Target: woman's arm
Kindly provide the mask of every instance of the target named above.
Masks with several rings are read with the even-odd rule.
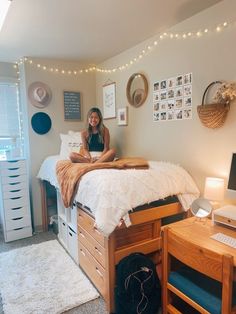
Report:
[[[105,154],[110,148],[110,136],[109,129],[106,127],[104,127],[104,149],[102,154]]]
[[[81,132],[82,145],[82,149],[80,150],[80,154],[85,157],[89,159],[91,159],[91,156],[88,149],[87,136],[87,132],[86,130]]]

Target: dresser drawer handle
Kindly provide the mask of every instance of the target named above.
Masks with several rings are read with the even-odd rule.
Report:
[[[102,256],[102,253],[97,249],[99,248],[95,247],[95,251],[100,255]]]
[[[96,266],[96,271],[99,275],[99,276],[103,278],[103,275],[102,274]]]
[[[8,170],[12,171],[13,170],[18,170],[20,168],[8,168]]]
[[[22,198],[23,197],[14,197],[9,199],[14,200]]]
[[[86,256],[86,254],[82,251],[84,250],[80,249],[81,254],[84,256]]]
[[[14,207],[16,208],[11,208],[11,210],[18,210],[22,208],[23,207]]]
[[[17,175],[8,176],[11,178],[15,178],[20,176],[18,175]]]
[[[80,232],[80,236],[83,238],[85,238],[84,234]]]
[[[20,182],[15,182],[14,183],[10,183],[8,184],[12,186],[20,184]]]
[[[101,234],[96,227],[93,227],[96,233],[98,233],[100,236]]]
[[[19,217],[17,218],[12,218],[13,221],[14,219],[14,221],[23,219],[23,217]]]
[[[21,191],[20,189],[16,190],[10,190],[10,192],[15,193]]]

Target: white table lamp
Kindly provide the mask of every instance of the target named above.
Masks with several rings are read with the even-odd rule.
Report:
[[[223,200],[224,198],[224,179],[220,178],[211,177],[207,177],[205,181],[204,197],[209,200],[218,202]]]

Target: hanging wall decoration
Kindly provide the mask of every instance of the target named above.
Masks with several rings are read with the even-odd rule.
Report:
[[[115,86],[115,82],[114,82],[107,84],[103,85],[103,117],[104,119],[115,118],[116,116],[116,111]]]
[[[51,122],[51,118],[46,113],[42,112],[37,112],[39,113],[34,114],[31,119],[31,124],[34,131],[38,134],[42,135],[48,133],[51,128],[52,123]]]
[[[47,106],[50,103],[52,95],[51,88],[50,90],[49,86],[44,83],[40,82],[35,82],[31,84],[28,89],[28,96],[30,101],[32,105],[39,108],[43,108]]]
[[[192,73],[188,73],[186,74],[180,75],[163,80],[155,82],[153,86],[153,121],[157,122],[162,121],[168,121],[188,119],[192,119]]]

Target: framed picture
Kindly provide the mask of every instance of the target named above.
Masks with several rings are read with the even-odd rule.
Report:
[[[81,101],[80,92],[65,91],[63,92],[64,96],[64,119],[67,120],[81,120]]]
[[[118,124],[119,126],[128,125],[128,119],[127,115],[128,115],[127,113],[128,109],[129,108],[126,107],[118,109]]]
[[[115,83],[111,83],[103,86],[103,118],[106,119],[115,118],[116,116],[116,112],[115,93]]]

